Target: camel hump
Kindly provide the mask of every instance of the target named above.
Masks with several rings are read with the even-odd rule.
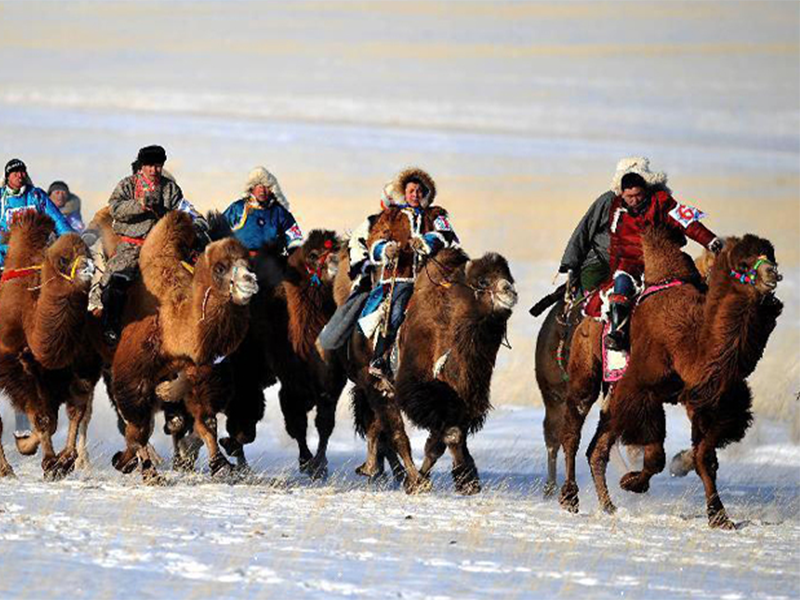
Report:
[[[162,256],[175,256],[176,252],[181,256],[193,246],[195,241],[195,234],[190,215],[181,211],[175,210],[168,213],[158,221],[147,236],[141,252],[141,262],[147,261],[149,257],[158,258]]]
[[[444,248],[435,255],[435,261],[449,269],[456,269],[468,262],[469,258],[465,251],[459,248]]]
[[[211,240],[215,241],[227,238],[232,236],[233,232],[230,224],[223,214],[216,210],[212,210],[207,213],[206,218],[209,225],[209,229],[208,233]]]
[[[90,223],[88,224],[87,229],[101,229],[111,228],[113,224],[113,218],[111,214],[109,206],[105,206],[96,212]]]
[[[55,223],[50,217],[32,207],[27,207],[11,213],[9,217],[9,232],[3,236],[10,244],[10,240],[17,237],[28,240],[25,245],[33,245],[40,247],[44,245],[48,236],[55,231]]]

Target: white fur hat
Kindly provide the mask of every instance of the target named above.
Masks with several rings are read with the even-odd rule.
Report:
[[[639,174],[649,186],[657,186],[666,188],[667,180],[667,175],[663,172],[652,172],[650,169],[650,162],[648,158],[644,157],[627,157],[619,160],[617,164],[615,173],[611,183],[611,189],[616,195],[621,195],[621,181],[624,175],[631,173]]]
[[[248,176],[247,183],[244,192],[246,197],[249,197],[254,187],[258,185],[264,185],[272,194],[276,200],[287,210],[289,210],[289,205],[288,201],[283,194],[279,184],[275,176],[262,166],[258,166],[251,170]]]
[[[425,171],[416,167],[410,167],[399,172],[392,181],[388,183],[384,186],[381,198],[381,204],[384,209],[390,205],[401,204],[405,204],[405,187],[408,182],[412,180],[419,180],[427,190],[426,194],[422,199],[421,205],[426,208],[432,204],[436,194],[436,186],[432,177]]]

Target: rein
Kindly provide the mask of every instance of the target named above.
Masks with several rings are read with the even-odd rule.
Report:
[[[44,265],[35,265],[31,266],[14,269],[5,269],[0,279],[0,283],[10,280],[23,277],[42,271]],[[68,275],[61,272],[60,270],[56,269],[58,275],[71,282],[75,279],[79,264],[82,257],[79,256],[74,259]]]
[[[730,274],[731,277],[743,284],[749,284],[755,286],[758,280],[758,269],[763,263],[773,267],[776,264],[769,260],[766,255],[760,255],[752,267],[748,271],[742,272],[736,271],[735,269],[731,269]]]

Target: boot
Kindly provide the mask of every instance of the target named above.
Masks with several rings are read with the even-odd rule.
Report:
[[[605,338],[605,344],[608,349],[616,351],[622,351],[627,350],[629,346],[628,331],[630,308],[627,303],[617,302],[613,302],[610,307],[610,329]]]
[[[387,357],[387,351],[391,346],[389,338],[379,335],[374,348],[373,359],[369,366],[369,374],[381,380],[391,380],[392,375],[390,366]]]
[[[106,344],[112,347],[116,346],[119,341],[121,331],[122,319],[129,282],[128,278],[122,275],[113,274],[106,286],[102,291],[101,297],[103,306],[102,317],[102,321],[103,337]]]

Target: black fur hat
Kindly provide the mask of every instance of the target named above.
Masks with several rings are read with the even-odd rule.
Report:
[[[155,165],[159,164],[163,165],[167,161],[167,157],[164,147],[157,145],[152,145],[141,148],[138,153],[136,161],[140,165]]]

